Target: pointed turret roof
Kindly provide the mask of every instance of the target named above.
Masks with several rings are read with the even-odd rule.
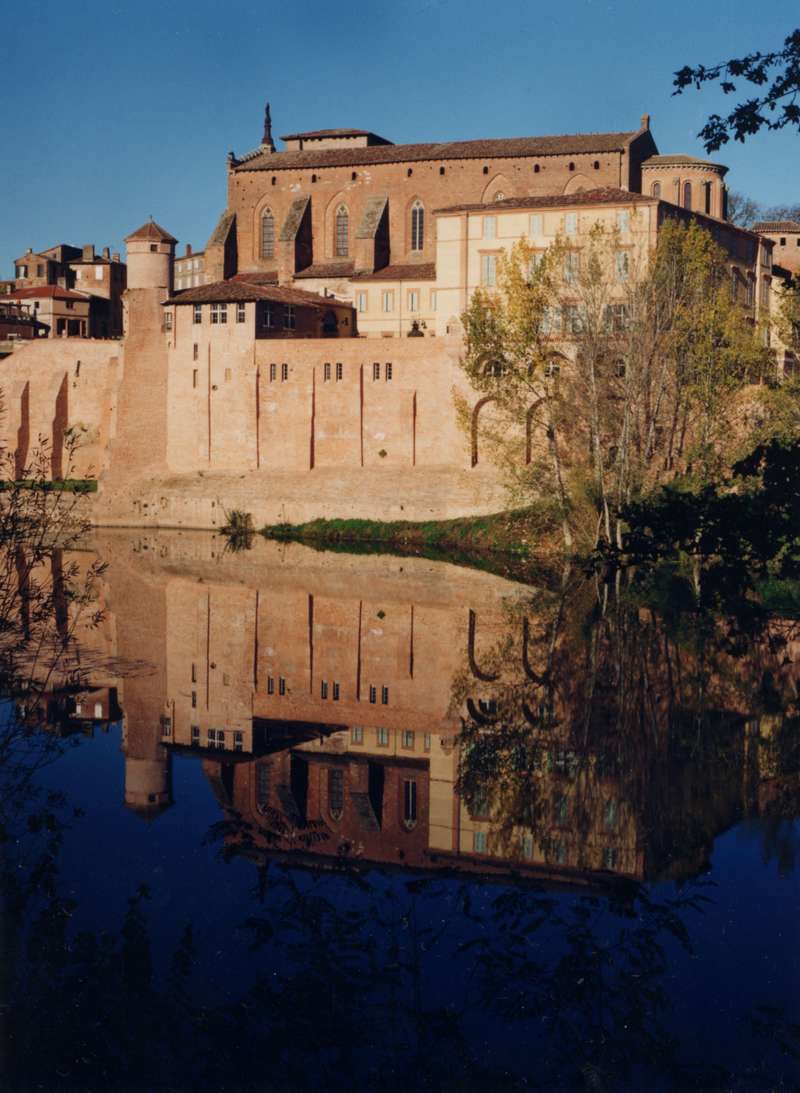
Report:
[[[177,240],[172,235],[159,225],[152,218],[139,228],[124,238],[126,243],[133,240],[144,240],[173,243],[177,243]]]

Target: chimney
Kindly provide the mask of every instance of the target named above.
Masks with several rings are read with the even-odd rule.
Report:
[[[106,246],[102,250],[102,255],[103,259],[108,260],[110,259],[110,248]]]
[[[111,257],[111,260],[114,262],[119,263],[120,259],[120,255],[119,252],[114,252]]]
[[[643,130],[648,131],[650,127],[650,116],[647,112],[641,116],[640,125],[640,129]]]
[[[192,254],[192,245],[188,243],[187,242],[185,249],[185,256],[189,258]]]
[[[95,255],[94,249],[94,245],[84,245],[82,248],[82,258],[84,262],[89,262],[94,261]]]

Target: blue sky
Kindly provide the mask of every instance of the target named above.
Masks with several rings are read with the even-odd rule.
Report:
[[[798,23],[797,3],[777,0],[763,7],[748,0],[677,0],[659,6],[628,0],[576,0],[562,4],[532,0],[351,0],[345,5],[306,0],[219,3],[212,0],[79,0],[29,0],[4,15],[3,199],[0,203],[0,276],[10,276],[15,256],[61,242],[122,248],[122,237],[151,215],[181,241],[203,246],[225,204],[225,156],[230,148],[241,154],[259,143],[264,100],[271,100],[275,134],[333,126],[369,128],[397,142],[635,129],[642,113],[649,112],[660,151],[706,154],[696,136],[709,112],[731,104],[713,89],[672,98],[672,72],[685,63],[710,63],[747,50],[777,46]],[[727,146],[716,157],[730,166],[730,186],[768,204],[800,201],[800,136],[786,131]]]

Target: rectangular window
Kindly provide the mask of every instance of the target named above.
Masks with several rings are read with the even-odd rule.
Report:
[[[487,848],[487,837],[486,832],[480,831],[475,831],[473,834],[473,849],[475,853],[485,853]]]
[[[582,332],[583,328],[583,323],[580,308],[576,305],[568,305],[564,308],[567,333],[578,334]]]
[[[197,361],[199,358],[199,346],[196,342],[193,345],[193,360]]]
[[[575,235],[577,232],[577,213],[567,213],[565,216],[565,234],[570,235]]]
[[[191,668],[191,680],[194,684],[197,680],[197,676],[196,667],[195,663],[192,663]]]
[[[376,381],[380,379],[380,362],[373,362],[373,381]]]
[[[381,693],[381,703],[388,706],[389,700],[389,688],[386,686],[382,686]]]
[[[200,727],[197,725],[191,725],[191,741],[192,745],[199,745],[200,741]]]
[[[233,735],[234,741],[234,751],[241,752],[243,749],[243,735],[242,731],[235,730]]]
[[[193,388],[197,389],[198,383],[198,370],[193,368],[193,374],[192,378],[193,384]]]
[[[328,697],[328,685],[327,681],[321,681],[320,691],[321,699],[326,700]]]
[[[612,304],[605,307],[605,327],[607,332],[620,332],[626,330],[629,325],[629,313],[627,304]]]
[[[196,691],[191,691],[191,702],[192,708],[196,708],[197,704],[197,695]]]
[[[763,308],[768,310],[770,301],[769,297],[770,289],[770,280],[767,278],[762,278],[760,289],[760,302]]]
[[[403,822],[406,827],[413,827],[416,822],[417,816],[417,788],[415,780],[408,779],[403,781]]]
[[[533,858],[533,837],[530,833],[523,836],[522,843],[522,855],[527,861]]]
[[[210,728],[208,731],[208,746],[212,748],[224,749],[225,734],[224,730]]]
[[[351,744],[363,745],[363,727],[359,726],[352,726],[350,736]]]
[[[284,382],[288,380],[288,363],[282,363],[281,368],[281,381]]]
[[[283,677],[279,677],[279,684],[278,688],[280,696],[285,696],[286,692],[286,679]]]
[[[193,324],[200,324],[202,320],[202,305],[196,303],[193,308]]]
[[[343,364],[340,362],[336,362],[336,381],[339,382],[343,380]]]
[[[277,372],[277,365],[274,363],[270,363],[269,368],[269,378],[270,382],[274,382],[276,380]]]
[[[102,266],[95,266],[95,281],[102,281],[104,274]]]
[[[483,239],[496,239],[496,228],[497,224],[495,216],[483,216]]]
[[[618,231],[622,233],[628,232],[630,227],[630,215],[628,210],[618,210],[616,216],[616,222]]]
[[[541,236],[543,233],[542,218],[542,214],[530,214],[529,235],[532,236]]]
[[[391,289],[382,293],[382,310],[384,313],[388,313],[394,310],[394,293]]]
[[[267,695],[273,695],[275,690],[274,681],[274,677],[269,676],[267,680]]]
[[[288,330],[294,330],[296,327],[296,323],[294,306],[286,304],[284,310],[284,328]]]
[[[164,716],[160,718],[162,736],[166,737],[170,737],[172,732],[172,725],[171,718]],[[94,703],[94,718],[99,720],[102,716],[102,704],[98,703]]]
[[[373,685],[369,685],[369,701],[371,704],[375,704],[377,700],[377,688]]]
[[[542,316],[540,329],[542,334],[546,335],[560,333],[562,328],[562,312],[560,308],[551,306],[544,309]]]
[[[393,368],[392,363],[387,362],[385,365],[385,377],[386,381],[391,381],[393,377]]]
[[[616,868],[617,862],[617,852],[615,848],[611,847],[607,847],[603,849],[603,854],[602,858],[603,868],[610,870]]]
[[[430,292],[430,310],[435,312],[437,309],[437,291],[433,288]]]
[[[415,746],[415,734],[413,730],[404,730],[402,736],[402,747],[409,750],[413,750]]]
[[[335,681],[333,683],[333,701],[339,701],[340,695],[340,686],[339,682]]]
[[[384,747],[388,747],[389,743],[389,731],[387,728],[379,727],[376,732],[377,746]]]
[[[367,311],[368,301],[368,294],[364,290],[357,293],[356,301],[357,303],[357,310],[359,313],[363,313]]]
[[[173,328],[173,313],[168,310],[163,313],[163,328],[165,332],[171,332]]]
[[[481,284],[492,287],[496,285],[497,255],[481,255]]]
[[[576,252],[569,252],[565,255],[564,264],[564,280],[568,283],[574,283],[577,279],[579,267],[579,254]]]
[[[329,362],[325,362],[323,368],[323,378],[325,382],[330,381],[331,377],[331,365]]]
[[[429,752],[431,749],[431,733],[425,733],[423,739],[423,743],[424,751]]]
[[[236,323],[244,323],[246,314],[246,306],[244,302],[237,303],[236,318]]]
[[[210,312],[211,313],[210,318],[211,324],[219,324],[220,320],[219,316],[220,314],[220,305],[212,302]]]
[[[746,293],[745,302],[748,307],[752,307],[754,303],[754,287],[755,283],[752,276],[748,276],[746,284]]]
[[[410,290],[408,293],[408,308],[409,312],[417,312],[419,309],[419,292],[416,290]]]
[[[274,325],[274,315],[272,305],[266,305],[263,310],[262,315],[262,324],[264,328],[271,329]]]
[[[629,273],[630,257],[628,251],[618,251],[616,254],[616,265],[615,263],[616,278],[618,282],[624,282],[628,280]]]

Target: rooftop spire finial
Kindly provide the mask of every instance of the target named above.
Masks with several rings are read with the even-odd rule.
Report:
[[[268,101],[265,106],[264,123],[264,127],[262,141],[262,145],[268,147],[271,151],[275,150],[272,133],[270,106]]]

